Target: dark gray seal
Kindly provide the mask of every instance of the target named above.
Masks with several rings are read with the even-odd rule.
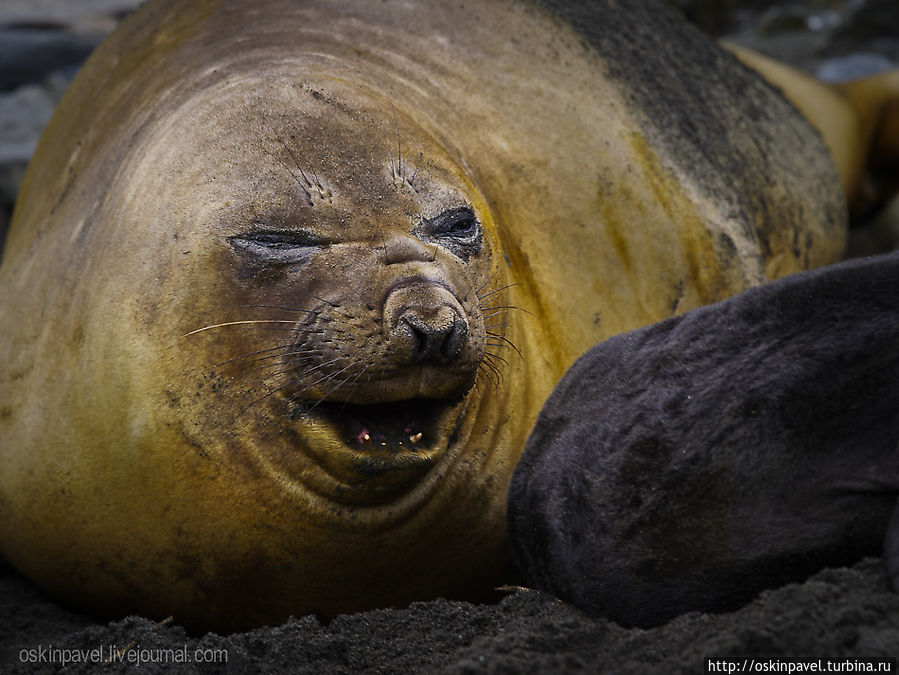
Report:
[[[763,589],[803,578],[824,566],[845,564],[883,551],[894,590],[899,577],[899,253],[795,275],[658,324],[612,338],[587,351],[564,376],[542,410],[512,480],[509,495],[509,525],[514,557],[529,583],[596,614],[608,616],[625,625],[652,626],[688,611],[726,610],[738,606]]]

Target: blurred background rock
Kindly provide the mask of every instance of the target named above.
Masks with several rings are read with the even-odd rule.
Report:
[[[81,64],[91,52],[116,26],[120,20],[140,4],[140,0],[0,0],[0,238],[3,242],[17,191],[22,179],[27,162],[34,150],[42,130],[49,120],[56,105]]]
[[[0,0],[0,243],[4,239],[18,187],[41,132],[81,63],[118,22],[140,4],[140,0]],[[754,48],[831,81],[852,79],[899,65],[899,0],[664,0],[708,33]]]
[[[839,81],[877,72],[899,62],[899,2],[894,0],[666,0],[667,4],[678,9],[707,33],[753,48],[828,80]]]

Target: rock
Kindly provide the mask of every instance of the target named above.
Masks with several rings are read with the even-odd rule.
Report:
[[[832,58],[822,62],[815,75],[821,80],[830,83],[839,83],[846,82],[877,74],[898,67],[895,63],[884,55],[864,52],[855,52],[845,56]]]
[[[104,37],[102,34],[86,35],[78,35],[66,30],[54,29],[20,29],[0,28],[0,90],[7,90],[20,85],[42,79],[58,69],[83,62]]]
[[[899,63],[899,17],[895,0],[866,0],[851,14],[846,22],[835,34],[832,43],[827,51],[828,55],[841,55],[861,50],[878,53],[887,57],[894,63]]]
[[[73,26],[81,25],[92,17],[103,16],[110,16],[118,19],[134,10],[140,4],[141,0],[51,0],[4,0],[0,5],[0,25],[7,26]]]
[[[8,93],[0,94],[0,165],[27,161],[33,153],[42,130],[51,117],[56,105],[57,101],[45,87],[37,84],[28,84]]]

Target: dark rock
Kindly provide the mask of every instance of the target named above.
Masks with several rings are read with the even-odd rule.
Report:
[[[896,64],[884,55],[862,52],[857,52],[841,57],[837,57],[824,61],[818,69],[816,75],[820,80],[831,83],[839,83],[851,81],[878,74],[896,67]]]
[[[42,79],[52,72],[64,67],[82,63],[102,39],[102,35],[78,35],[62,29],[20,29],[5,27],[0,29],[0,90],[9,90],[22,84]]]

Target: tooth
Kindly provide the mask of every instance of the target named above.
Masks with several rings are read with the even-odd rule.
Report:
[[[410,442],[414,444],[419,442],[421,440],[422,436],[422,432],[419,432],[409,437]]]

